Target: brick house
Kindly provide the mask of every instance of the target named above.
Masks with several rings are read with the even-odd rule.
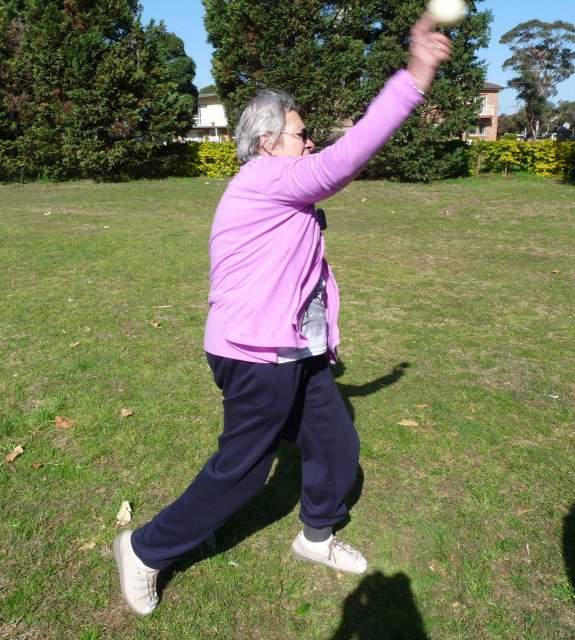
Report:
[[[478,115],[477,124],[466,131],[465,139],[497,140],[498,116],[498,109],[499,93],[506,87],[486,81],[477,99],[481,105],[481,110]]]

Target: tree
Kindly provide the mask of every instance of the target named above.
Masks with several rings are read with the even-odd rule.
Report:
[[[504,62],[503,69],[512,68],[516,74],[507,84],[516,90],[518,97],[524,101],[529,128],[534,139],[538,136],[538,126],[543,116],[548,100],[557,93],[556,85],[570,77],[575,72],[575,49],[571,46],[575,41],[575,25],[559,20],[552,23],[531,20],[520,24],[501,36],[500,43],[509,45],[513,55]]]
[[[293,95],[308,128],[317,142],[326,144],[345,119],[356,121],[388,78],[407,63],[410,29],[425,7],[425,0],[390,0],[385,3],[374,0],[341,0],[330,2],[315,0],[203,0],[206,10],[205,22],[209,40],[214,47],[213,73],[232,128],[244,106],[257,90],[264,87],[280,88]],[[404,126],[384,151],[374,169],[378,175],[397,178],[426,179],[456,173],[464,168],[462,148],[459,138],[476,116],[478,109],[475,99],[484,80],[485,70],[475,54],[477,49],[487,44],[489,12],[477,12],[476,2],[470,1],[468,17],[456,28],[447,30],[454,40],[454,57],[441,70],[424,106]]]
[[[453,53],[451,59],[440,67],[424,103],[402,126],[391,141],[382,150],[371,167],[372,175],[395,179],[424,181],[466,174],[467,170],[466,144],[461,140],[462,134],[476,119],[480,107],[477,99],[485,78],[485,67],[475,54],[479,48],[487,46],[491,13],[477,11],[478,2],[468,1],[468,16],[456,27],[443,30],[452,39]],[[377,9],[372,19],[376,35],[366,57],[366,78],[369,88],[367,99],[371,98],[394,72],[407,64],[410,28],[424,9],[425,3],[392,0],[385,3],[376,3]]]
[[[353,93],[358,89],[365,44],[350,27],[354,18],[348,18],[349,8],[341,5],[359,6],[359,1],[327,3],[314,0],[203,0],[206,10],[205,22],[209,41],[215,48],[213,60],[213,72],[219,94],[224,102],[228,119],[232,129],[246,104],[261,87],[283,89],[295,97],[310,129],[318,138],[327,139],[334,123],[344,118],[351,110]]]
[[[136,0],[11,0],[0,13],[0,46],[4,55],[0,70],[0,170],[4,178],[32,178],[43,176],[51,178],[133,176],[167,171],[171,163],[170,142],[190,127],[196,104],[196,91],[193,83],[195,64],[185,55],[182,40],[167,32],[163,23],[141,26],[140,6]]]
[[[575,101],[559,101],[557,109],[557,121],[561,124],[568,122],[573,130],[575,130]]]
[[[528,123],[524,109],[520,109],[516,114],[501,114],[498,118],[497,138],[500,138],[508,134],[521,135],[526,131]]]

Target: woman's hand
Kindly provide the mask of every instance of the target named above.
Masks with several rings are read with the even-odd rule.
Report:
[[[439,65],[449,59],[452,49],[450,40],[443,34],[433,31],[435,21],[432,16],[426,13],[417,22],[411,30],[411,41],[409,51],[410,55],[407,68],[412,76],[416,86],[421,92],[426,92],[433,80],[437,69]]]

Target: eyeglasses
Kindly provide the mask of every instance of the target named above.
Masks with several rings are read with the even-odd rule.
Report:
[[[302,140],[304,144],[309,140],[309,135],[306,127],[299,132],[297,133],[286,131],[282,131],[281,133],[290,135],[298,137]]]

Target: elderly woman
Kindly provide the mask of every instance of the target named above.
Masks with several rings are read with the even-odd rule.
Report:
[[[450,41],[433,30],[433,20],[425,14],[413,28],[408,68],[395,74],[372,103],[363,118],[337,142],[318,154],[292,99],[282,92],[262,91],[246,108],[237,127],[237,151],[242,167],[225,192],[216,211],[210,242],[211,270],[210,310],[205,335],[205,348],[214,379],[223,394],[224,426],[217,451],[182,495],[139,530],[122,532],[114,542],[114,552],[119,568],[123,596],[136,614],[149,614],[157,604],[156,576],[177,558],[197,546],[263,487],[282,438],[295,439],[302,453],[301,519],[304,527],[292,544],[293,555],[300,560],[322,564],[340,571],[358,574],[365,572],[368,564],[362,554],[332,535],[332,527],[348,515],[345,500],[357,477],[359,450],[358,435],[346,411],[328,364],[335,361],[339,337],[337,323],[339,303],[337,286],[324,256],[324,241],[316,203],[335,194],[352,181],[423,98],[439,64],[450,56]]]

